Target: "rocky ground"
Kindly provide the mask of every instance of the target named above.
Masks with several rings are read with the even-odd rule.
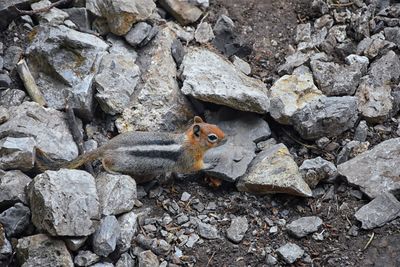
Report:
[[[51,1],[15,0],[0,3],[0,202],[0,266],[325,266],[400,266],[400,68],[400,5],[396,1],[360,0],[288,0],[284,1],[234,0],[190,0],[186,1],[164,0],[82,0],[64,1],[47,11]],[[39,148],[55,160],[73,160],[80,153],[94,149],[120,133],[133,130],[150,131],[181,131],[189,125],[194,115],[200,115],[208,121],[219,125],[228,135],[228,143],[207,153],[205,161],[215,163],[213,169],[190,175],[178,174],[140,185],[131,176],[105,173],[98,162],[93,163],[95,175],[83,170],[66,170],[39,172],[35,165],[35,148]],[[78,129],[84,138],[84,147],[79,146],[68,122],[65,108],[67,104],[76,112]]]

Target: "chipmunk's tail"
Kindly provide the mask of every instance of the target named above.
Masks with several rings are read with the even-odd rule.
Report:
[[[71,161],[64,161],[54,160],[49,157],[45,152],[38,148],[35,149],[36,154],[35,167],[38,171],[43,172],[47,170],[58,170],[62,168],[73,169],[75,169],[79,167],[88,162],[90,162],[96,159],[98,155],[97,151],[95,150],[91,152],[87,153],[84,154]]]

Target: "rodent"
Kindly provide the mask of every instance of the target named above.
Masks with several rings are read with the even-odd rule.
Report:
[[[183,173],[189,173],[198,171],[207,167],[203,161],[204,154],[208,149],[213,148],[222,144],[226,141],[224,132],[217,125],[205,123],[200,117],[195,116],[193,124],[183,133],[178,134],[163,132],[142,132],[136,131],[123,133],[113,138],[107,143],[100,147],[90,152],[84,154],[69,162],[58,163],[50,159],[44,152],[39,149],[36,150],[36,168],[42,171],[47,170],[56,170],[62,168],[67,168],[74,169],[100,158],[105,171],[112,173],[118,173],[131,175],[135,179],[137,183],[142,183],[150,180],[161,174],[170,172]]]

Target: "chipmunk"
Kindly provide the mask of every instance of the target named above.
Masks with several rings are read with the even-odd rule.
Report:
[[[63,163],[59,163],[52,160],[40,149],[36,149],[36,165],[39,170],[56,170],[62,168],[67,168],[74,169],[94,160],[100,159],[105,170],[111,173],[119,173],[131,175],[135,179],[137,183],[141,183],[149,181],[159,175],[168,172],[189,173],[201,170],[210,167],[205,165],[203,161],[203,156],[208,149],[221,145],[225,142],[225,135],[223,131],[215,125],[206,123],[199,117],[195,115],[194,120],[194,124],[181,134],[177,134],[162,132],[140,132],[136,131],[123,133],[111,139],[108,143],[69,162]]]

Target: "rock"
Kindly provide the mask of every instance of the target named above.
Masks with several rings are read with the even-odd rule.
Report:
[[[260,194],[273,193],[284,193],[308,197],[312,196],[312,191],[302,179],[297,165],[290,154],[286,146],[282,144],[277,144],[259,153],[251,164],[247,172],[239,181],[237,185],[238,190]]]
[[[202,14],[202,10],[193,5],[188,2],[190,1],[185,0],[181,1],[177,0],[160,0],[159,3],[165,10],[169,13],[182,25],[187,25],[195,22],[199,19]]]
[[[116,267],[134,267],[136,263],[135,262],[135,261],[130,255],[127,251],[126,253],[122,254],[120,258],[117,262],[115,266]]]
[[[277,263],[278,262],[276,258],[269,254],[268,253],[266,260],[267,265],[270,266],[275,266]]]
[[[285,75],[275,82],[269,91],[270,105],[270,114],[274,119],[283,124],[290,124],[291,118],[295,112],[300,110],[309,103],[320,98],[322,94],[314,84],[312,75],[308,73],[303,74]]]
[[[227,32],[231,32],[235,29],[235,25],[231,18],[223,14],[219,16],[214,26],[213,30],[217,35],[222,34]]]
[[[382,226],[400,216],[400,203],[392,194],[388,193],[382,193],[369,203],[360,208],[355,214],[356,219],[360,221],[363,229],[371,229]]]
[[[37,84],[43,93],[46,100],[49,106],[56,109],[64,109],[66,104],[66,95],[70,98],[70,104],[81,118],[90,119],[93,115],[94,110],[92,81],[98,69],[100,61],[108,46],[103,40],[93,35],[74,30],[62,25],[56,26],[46,26],[36,27],[32,35],[32,41],[26,51],[28,61],[28,65]]]
[[[138,267],[158,267],[159,265],[159,261],[157,257],[152,251],[148,250],[142,252],[140,252],[138,256]]]
[[[243,240],[244,236],[248,229],[248,222],[247,218],[243,216],[244,217],[237,217],[232,220],[231,223],[230,227],[228,228],[226,232],[227,236],[228,239],[234,243],[239,243]]]
[[[17,169],[24,171],[28,171],[34,167],[35,155],[35,149],[36,143],[35,139],[31,137],[27,137],[15,138],[9,136],[0,140],[0,168],[4,170]]]
[[[82,250],[78,252],[79,253],[75,256],[74,261],[75,265],[80,266],[89,266],[96,263],[100,260],[100,257],[94,253],[90,251],[86,250]]]
[[[3,106],[0,106],[0,124],[1,124],[9,120],[10,116],[10,115],[7,108]]]
[[[139,234],[135,239],[136,243],[142,248],[147,249],[149,249],[153,252],[158,255],[168,255],[171,251],[172,246],[164,240],[163,239],[151,238],[142,234]]]
[[[137,198],[136,183],[134,179],[127,175],[113,174],[102,172],[97,176],[96,181],[96,186],[99,198],[101,210],[102,215],[117,215],[132,210],[134,204],[134,200]]]
[[[209,224],[199,221],[197,224],[197,230],[199,235],[203,238],[210,240],[219,238],[219,232],[217,228]]]
[[[108,262],[101,262],[94,264],[89,267],[114,267],[114,265],[112,263]]]
[[[64,239],[65,242],[69,250],[74,251],[78,251],[85,243],[87,239],[87,237],[78,237],[74,238],[68,238]]]
[[[311,189],[315,188],[317,184],[321,181],[328,180],[332,181],[338,176],[337,170],[334,164],[320,157],[318,157],[313,159],[305,160],[300,167],[299,170],[304,180],[309,186]]]
[[[374,38],[366,37],[357,45],[357,49],[356,50],[358,55],[363,55],[371,59],[384,54],[388,51],[395,48],[395,44],[391,42],[389,42],[380,38]]]
[[[136,0],[132,1],[128,0],[118,0],[114,1],[106,0],[88,0],[89,4],[89,10],[93,13],[100,16],[106,18],[109,27],[111,32],[119,36],[125,35],[131,29],[132,25],[139,21],[143,21],[149,18],[155,9],[156,7],[154,1],[150,0]]]
[[[72,160],[78,156],[78,150],[65,120],[65,114],[56,110],[44,108],[33,102],[26,102],[16,107],[10,107],[9,110],[10,114],[15,114],[8,121],[0,125],[0,138],[4,138],[8,136],[31,137],[35,138],[36,146],[46,153],[50,158],[57,160]]]
[[[400,188],[400,182],[397,178],[400,174],[400,170],[395,166],[398,166],[400,159],[396,156],[400,150],[400,138],[394,138],[385,141],[375,146],[373,149],[369,150],[342,164],[338,165],[338,171],[340,175],[345,176],[349,183],[360,187],[361,191],[371,198],[374,198],[383,193],[388,192],[395,194]]]
[[[269,108],[269,100],[266,94],[265,86],[261,81],[248,77],[238,70],[229,62],[224,59],[220,56],[206,49],[196,48],[189,50],[182,63],[182,74],[183,84],[181,91],[185,94],[200,100],[217,104],[228,106],[235,109],[259,113],[263,114],[268,112]]]
[[[310,103],[300,110],[293,114],[292,119],[292,124],[302,137],[303,138],[308,140],[313,139],[317,139],[325,136],[329,137],[336,136],[353,127],[358,118],[357,107],[357,100],[355,97],[347,96],[341,97],[323,97]]]
[[[352,54],[348,56],[345,59],[346,64],[351,65],[355,65],[357,64],[361,66],[361,71],[362,73],[366,73],[369,65],[369,60],[367,57],[363,56],[355,55],[356,54]]]
[[[17,46],[10,46],[5,50],[4,55],[4,65],[3,67],[10,72],[13,71],[16,66],[16,65],[21,58],[24,52],[22,48]]]
[[[107,257],[110,253],[114,251],[116,247],[117,241],[120,235],[120,227],[118,222],[115,216],[107,216],[102,218],[99,227],[93,235],[93,250],[97,255]]]
[[[8,88],[9,88],[12,82],[10,76],[6,73],[0,73],[0,89],[1,87]]]
[[[310,42],[311,40],[311,24],[309,23],[305,23],[307,24],[301,24],[297,25],[296,29],[296,33],[295,38],[296,43],[305,42]]]
[[[132,47],[140,46],[141,44],[151,32],[152,26],[149,24],[145,22],[138,22],[138,23],[134,25],[130,31],[125,35],[125,39]]]
[[[319,88],[324,94],[329,96],[346,95],[353,95],[356,90],[362,76],[363,75],[362,70],[365,70],[361,64],[355,64],[344,66],[331,62],[325,62],[318,60],[311,60],[311,68],[313,72],[314,77]]]
[[[197,42],[202,44],[210,42],[215,37],[211,25],[207,22],[203,22],[198,25],[196,30],[195,33],[195,38]]]
[[[175,62],[178,68],[181,64],[183,60],[185,53],[185,49],[182,44],[180,40],[177,37],[173,42],[171,46],[171,52]]]
[[[0,105],[8,108],[12,106],[17,106],[21,104],[26,95],[24,91],[16,89],[8,89],[0,91]]]
[[[337,164],[340,164],[346,161],[350,158],[352,158],[363,152],[367,151],[369,146],[369,142],[364,142],[354,141],[354,140],[345,144],[338,154],[337,157]]]
[[[20,203],[17,203],[12,207],[4,211],[0,215],[0,222],[3,226],[7,237],[9,238],[21,235],[26,230],[30,223],[30,219],[31,213],[29,208]]]
[[[249,75],[251,72],[251,68],[250,64],[238,57],[234,55],[232,58],[232,62],[235,67],[241,71],[246,75]]]
[[[365,120],[362,121],[361,120],[357,127],[355,131],[354,138],[355,141],[364,142],[366,141],[368,134],[368,126]]]
[[[44,230],[54,236],[87,236],[91,234],[95,231],[94,226],[95,220],[99,220],[99,204],[94,177],[85,171],[62,169],[58,171],[47,171],[36,176],[30,184],[28,188],[28,194],[32,212],[32,223],[39,229]]]
[[[303,256],[304,252],[304,250],[297,245],[289,242],[289,243],[286,244],[277,249],[277,252],[278,254],[286,263],[291,264],[295,262],[295,261]]]
[[[120,226],[120,235],[117,240],[117,245],[118,251],[123,252],[127,251],[131,246],[133,237],[136,235],[138,226],[138,221],[137,223],[138,216],[135,212],[131,211],[122,215],[118,218],[118,222]]]
[[[54,7],[47,11],[48,12],[43,12],[35,14],[35,15],[38,19],[40,24],[48,23],[51,24],[62,24],[66,18],[67,19],[69,17],[68,13],[56,7]],[[51,5],[52,3],[48,0],[41,0],[41,1],[31,4],[32,11],[33,10],[35,10],[45,8]]]
[[[227,143],[206,152],[204,159],[205,164],[213,166],[204,172],[209,175],[232,182],[234,182],[240,177],[244,175],[250,163],[255,156],[256,143],[262,140],[266,140],[270,136],[271,132],[267,123],[259,117],[259,115],[236,111],[226,108],[221,108],[218,113],[207,115],[207,121],[218,125],[227,135]]]
[[[180,200],[184,202],[187,202],[191,197],[191,195],[187,192],[183,192],[181,196],[181,199]]]
[[[394,43],[399,47],[400,45],[400,27],[385,27],[384,32],[386,40],[387,40]]]
[[[116,124],[119,132],[124,132],[129,130],[152,131],[176,131],[177,129],[186,128],[187,122],[193,118],[193,113],[184,95],[180,92],[178,84],[176,80],[177,72],[176,65],[171,54],[171,48],[172,42],[176,39],[174,34],[169,28],[161,28],[153,42],[154,45],[145,47],[140,53],[137,62],[148,62],[139,66],[142,72],[141,81],[137,88],[137,96],[128,109],[125,109],[121,117],[117,119]]]
[[[319,217],[315,216],[311,216],[307,217],[303,217],[296,220],[286,225],[286,227],[289,232],[289,233],[298,238],[301,238],[317,231],[322,224],[323,222]]]
[[[9,171],[5,172],[0,170],[0,208],[2,209],[13,205],[19,202],[21,202],[27,205],[27,201],[25,193],[25,187],[31,182],[31,178],[26,175],[18,170]]]
[[[200,238],[197,234],[193,233],[191,233],[186,243],[185,242],[185,246],[189,248],[193,248],[194,245],[198,242]]]
[[[302,65],[308,61],[310,57],[310,53],[304,53],[300,51],[298,51],[286,57],[285,58],[285,63],[279,66],[277,70],[277,71],[279,75],[283,75],[292,73],[293,69]]]
[[[64,242],[61,240],[49,237],[44,234],[38,234],[31,236],[25,237],[18,239],[18,243],[16,247],[16,256],[18,261],[21,266],[31,267],[42,266],[58,266],[73,267],[74,265],[71,256],[66,247]]]
[[[71,7],[73,8],[62,9],[69,15],[68,19],[72,21],[78,28],[78,29],[83,31],[87,31],[91,30],[90,22],[89,17],[88,11],[86,8],[80,7]]]
[[[1,261],[6,260],[4,261],[9,261],[9,259],[13,252],[13,250],[12,246],[10,242],[6,237],[4,231],[3,233],[2,229],[0,225],[0,240],[3,242],[0,242],[0,263],[4,263]]]

